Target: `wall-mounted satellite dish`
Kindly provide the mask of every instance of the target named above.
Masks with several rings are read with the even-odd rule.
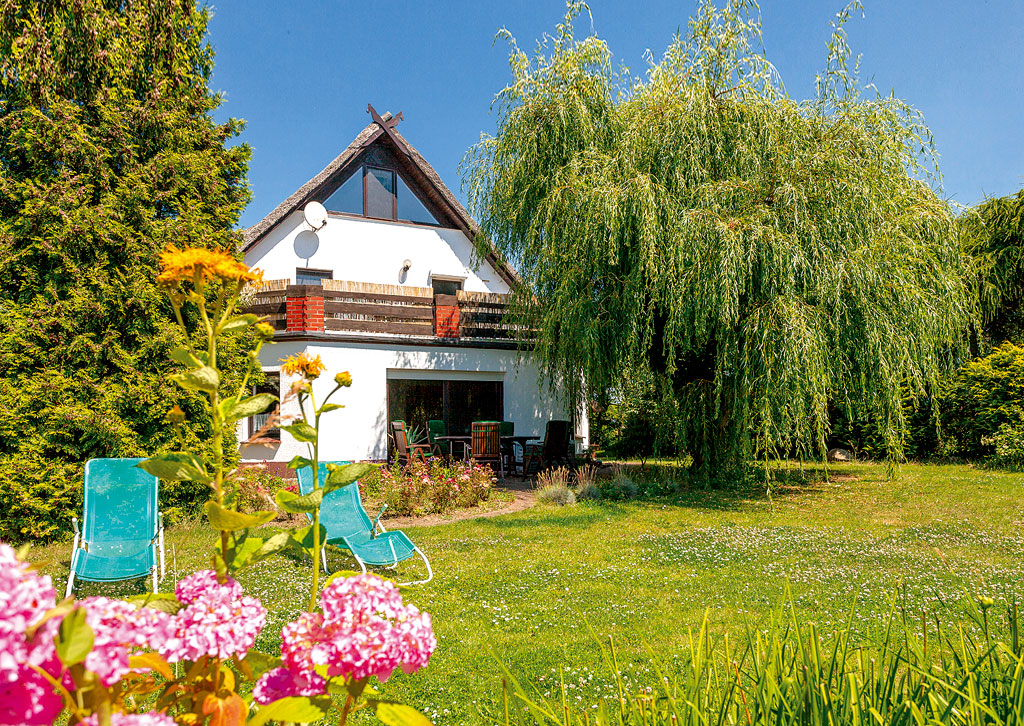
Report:
[[[327,209],[320,203],[315,201],[311,201],[304,206],[303,214],[305,222],[316,232],[325,225],[327,220]]]

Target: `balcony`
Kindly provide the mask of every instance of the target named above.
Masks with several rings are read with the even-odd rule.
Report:
[[[454,295],[435,294],[431,288],[367,283],[341,280],[324,280],[322,285],[296,285],[287,280],[269,280],[251,287],[246,294],[246,311],[265,316],[278,332],[277,340],[314,335],[326,337],[414,341],[439,345],[512,348],[518,347],[529,337],[524,330],[506,321],[507,295],[461,291]]]

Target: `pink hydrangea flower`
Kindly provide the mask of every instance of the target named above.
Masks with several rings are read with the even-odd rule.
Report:
[[[212,595],[218,597],[230,595],[231,599],[237,599],[242,597],[243,592],[241,587],[234,578],[228,577],[223,584],[219,583],[216,572],[212,570],[200,570],[184,578],[177,583],[175,590],[176,597],[182,604],[187,605],[194,603],[198,599]]]
[[[234,656],[243,657],[253,645],[265,623],[267,612],[256,597],[243,596],[241,586],[230,577],[225,584],[218,583],[214,571],[207,570],[197,572],[181,581],[176,588],[177,598],[187,606],[178,612],[172,620],[172,629],[165,641],[158,646],[158,651],[170,662],[198,660],[202,655],[224,659]]]
[[[42,675],[36,672],[31,666],[38,666],[52,675],[58,675],[61,669],[53,640],[59,624],[55,618],[48,621],[29,640],[26,630],[39,622],[47,611],[55,606],[56,593],[48,576],[41,576],[30,570],[29,566],[19,560],[14,550],[8,545],[0,543],[0,726],[17,725],[35,726],[52,723],[62,708],[61,699]]]
[[[164,713],[158,712],[146,712],[148,713],[134,714],[115,713],[111,714],[111,726],[175,726],[175,721],[171,717]],[[82,726],[98,726],[98,718],[95,714],[86,718],[81,722]]]
[[[129,666],[129,657],[135,649],[159,649],[173,632],[172,616],[167,613],[149,608],[137,608],[128,602],[101,597],[89,597],[80,604],[86,609],[86,619],[94,634],[94,645],[84,664],[87,669],[95,673],[104,686],[111,686],[132,670]]]
[[[405,605],[398,589],[393,583],[373,575],[361,575],[335,580],[321,592],[321,613],[305,613],[282,629],[282,663],[293,678],[312,689],[317,665],[331,677],[341,676],[359,679],[373,675],[384,682],[397,667],[409,674],[426,664],[436,647],[430,616],[411,605]],[[288,687],[282,674],[274,674],[273,684],[280,684],[280,693]],[[273,683],[268,679],[267,692]]]
[[[321,695],[326,692],[326,683],[323,678],[310,671],[291,671],[283,667],[273,669],[264,674],[254,686],[252,694],[256,702],[265,705],[282,698],[294,696],[312,696]]]

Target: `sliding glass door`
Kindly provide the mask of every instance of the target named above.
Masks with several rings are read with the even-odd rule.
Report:
[[[425,431],[427,419],[439,419],[444,421],[449,434],[470,434],[471,422],[481,420],[500,421],[504,418],[502,381],[407,379],[388,379],[388,421],[403,420],[409,425]]]

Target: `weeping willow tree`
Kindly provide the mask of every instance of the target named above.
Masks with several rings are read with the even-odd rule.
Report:
[[[979,342],[979,350],[1008,340],[1018,343],[1024,342],[1024,315],[1021,311],[1021,304],[1024,300],[1024,189],[1013,195],[989,199],[959,218],[967,249],[972,255],[976,268],[977,292],[979,299],[983,338]]]
[[[761,47],[759,10],[752,0],[735,0],[720,10],[706,3],[642,79],[614,66],[609,47],[597,37],[574,38],[573,23],[587,6],[571,2],[564,22],[528,56],[507,32],[513,81],[496,96],[497,132],[482,136],[464,160],[465,187],[485,237],[517,267],[524,281],[515,298],[516,316],[537,330],[536,350],[552,378],[603,389],[631,366],[644,365],[657,375],[683,412],[679,442],[693,455],[696,470],[713,477],[733,471],[752,456],[819,456],[824,452],[829,403],[871,418],[895,459],[901,457],[905,425],[901,396],[922,394],[948,365],[973,309],[965,278],[969,260],[958,243],[951,208],[937,194],[939,175],[931,135],[920,113],[904,101],[860,86],[842,25],[856,4],[838,14],[825,67],[817,80],[815,99],[791,100]]]

